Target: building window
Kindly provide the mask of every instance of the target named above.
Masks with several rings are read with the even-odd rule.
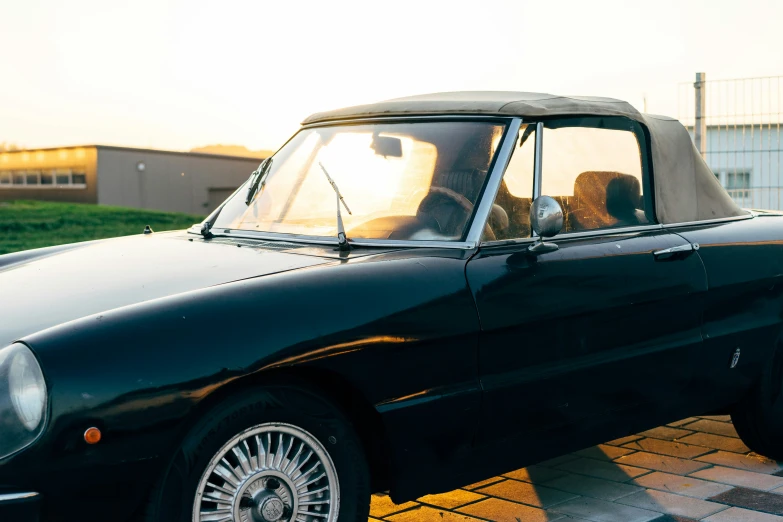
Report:
[[[39,184],[39,180],[40,172],[36,171],[28,171],[25,176],[26,178],[26,185],[30,186],[34,186]]]
[[[59,188],[82,189],[86,188],[86,174],[84,169],[79,169],[75,170],[69,169],[43,170],[33,170],[29,170],[9,171],[11,170],[0,171],[0,186],[7,188]]]
[[[750,172],[726,172],[726,189],[733,198],[740,198],[744,199],[750,197]]]
[[[70,185],[70,179],[71,171],[68,169],[64,170],[59,168],[56,172],[56,185]]]
[[[71,181],[72,185],[86,185],[86,176],[84,172],[73,172],[71,175]]]

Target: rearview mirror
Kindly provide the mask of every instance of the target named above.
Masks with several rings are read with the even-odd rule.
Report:
[[[395,137],[381,136],[374,136],[371,144],[371,148],[375,153],[376,155],[380,155],[386,157],[402,157],[402,144],[400,139]]]
[[[540,196],[533,201],[530,210],[530,223],[532,229],[541,239],[529,247],[529,251],[535,254],[549,252],[559,249],[557,245],[553,243],[547,243],[542,240],[545,238],[554,237],[562,230],[563,222],[563,214],[562,209],[558,202],[553,198],[548,196]]]

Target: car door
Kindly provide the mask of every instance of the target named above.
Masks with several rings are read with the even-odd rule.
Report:
[[[485,241],[467,266],[466,275],[475,299],[482,327],[479,358],[483,397],[481,444],[524,435],[549,441],[561,434],[580,446],[575,434],[582,430],[594,437],[620,436],[628,430],[676,418],[702,344],[700,329],[703,297],[708,285],[700,259],[687,240],[653,223],[649,193],[650,166],[645,152],[643,128],[622,118],[583,118],[539,124],[535,148],[526,141],[513,156],[495,201],[509,216],[495,222],[494,241]],[[525,236],[524,214],[534,193],[545,193],[558,199],[566,216],[563,233],[548,241],[558,249],[535,256],[528,249],[534,239]],[[533,156],[541,166],[533,171]]]

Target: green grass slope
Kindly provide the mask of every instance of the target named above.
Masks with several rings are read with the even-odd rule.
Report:
[[[183,229],[203,220],[203,216],[86,204],[78,204],[32,201],[0,202],[0,255],[23,250],[82,241],[143,233],[144,225],[149,225],[156,231]]]

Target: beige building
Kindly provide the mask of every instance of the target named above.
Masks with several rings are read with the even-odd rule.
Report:
[[[94,145],[87,146],[0,152],[0,200],[31,199],[88,203],[181,212],[206,215],[246,180],[261,160],[255,158],[188,152],[179,152]]]

